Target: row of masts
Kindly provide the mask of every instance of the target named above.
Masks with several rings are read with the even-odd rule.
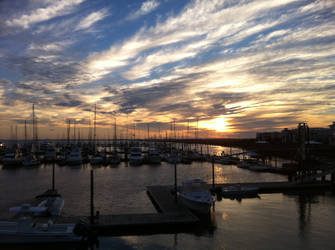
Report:
[[[118,125],[122,128],[117,130],[117,125],[116,118],[114,118],[114,132],[113,138],[115,141],[119,138],[130,140],[143,139],[148,139],[146,140],[155,139],[167,140],[180,139],[198,139],[199,135],[198,120],[194,129],[194,137],[192,136],[192,132],[190,128],[190,121],[187,122],[187,128],[186,135],[184,130],[177,130],[176,123],[176,119],[173,119],[170,123],[170,129],[162,131],[160,126],[155,128],[159,130],[154,132],[154,126],[149,123],[146,124],[147,129],[145,137],[145,129],[141,128],[141,132],[137,132],[137,125],[135,121],[133,124],[131,133],[129,133],[129,125]],[[66,136],[59,136],[55,139],[66,139],[68,143],[75,141],[79,141],[83,139],[95,144],[98,140],[97,133],[97,108],[95,104],[94,108],[94,112],[93,129],[91,123],[91,117],[88,121],[88,127],[83,128],[82,126],[78,126],[77,119],[67,119]],[[33,103],[32,108],[32,135],[31,139],[33,143],[37,143],[39,138],[38,133],[37,118],[35,112],[35,106]],[[15,127],[15,133],[13,132],[13,128],[11,125],[10,139],[18,140],[18,126]],[[24,120],[24,139],[26,143],[29,137],[28,135],[27,120]],[[100,137],[99,139],[110,140],[109,134],[104,138]],[[88,130],[86,133],[83,133],[83,130]],[[88,136],[83,136],[86,134]]]

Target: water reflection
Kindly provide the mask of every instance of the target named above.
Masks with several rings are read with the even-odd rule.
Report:
[[[298,191],[286,192],[285,195],[294,198],[295,202],[296,202],[299,221],[299,236],[304,239],[306,239],[307,238],[310,231],[310,227],[312,223],[312,204],[317,204],[321,201],[319,201],[320,197],[325,195],[325,191],[320,190],[318,191],[307,190],[303,191]]]

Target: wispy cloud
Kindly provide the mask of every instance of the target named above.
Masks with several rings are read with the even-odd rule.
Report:
[[[103,19],[107,16],[108,16],[108,11],[107,9],[104,9],[97,11],[90,14],[79,22],[75,29],[76,30],[82,30],[90,28],[93,25]]]
[[[133,13],[130,14],[127,19],[132,20],[136,19],[142,16],[146,15],[151,12],[155,10],[160,4],[158,1],[154,0],[148,0],[144,2],[143,2],[140,8],[141,9],[139,9]]]
[[[59,1],[52,1],[48,6],[41,8],[39,8],[28,13],[22,15],[16,18],[10,19],[12,20],[7,20],[6,23],[9,26],[17,26],[21,27],[25,29],[29,28],[33,24],[42,22],[60,16],[66,15],[71,13],[74,9],[74,7],[78,5],[84,1],[85,0],[61,0]]]

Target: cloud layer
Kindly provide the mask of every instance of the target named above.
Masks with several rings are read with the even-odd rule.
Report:
[[[199,121],[203,124],[216,118],[224,119],[230,126],[225,136],[253,136],[256,131],[273,130],[296,126],[297,122],[308,121],[311,126],[326,126],[335,120],[334,100],[335,94],[334,82],[335,62],[335,1],[298,1],[294,0],[274,1],[192,1],[182,4],[149,0],[130,7],[114,2],[92,2],[81,0],[50,2],[40,0],[38,7],[34,1],[21,9],[14,9],[10,2],[2,3],[8,10],[3,13],[0,54],[0,66],[8,70],[0,74],[1,81],[0,94],[1,108],[6,118],[3,126],[10,126],[14,121],[27,119],[32,103],[40,107],[39,116],[62,129],[65,120],[70,117],[87,122],[92,112],[92,107],[96,102],[99,121],[106,128],[112,124],[115,116],[124,129],[136,120],[139,127],[151,124],[168,129],[170,121],[175,120],[180,128],[185,128],[187,122],[193,129]],[[201,131],[206,135],[219,136],[223,135],[204,127]],[[13,105],[22,112],[13,117]]]

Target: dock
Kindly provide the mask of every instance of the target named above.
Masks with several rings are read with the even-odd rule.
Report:
[[[95,223],[90,227],[100,235],[113,235],[111,236],[126,235],[151,234],[164,233],[189,232],[199,223],[200,219],[183,206],[175,199],[175,195],[171,192],[172,186],[149,186],[147,189],[147,193],[157,210],[157,213],[139,214],[127,214],[105,215],[100,215],[95,218]],[[88,217],[73,216],[71,217],[54,217],[54,223],[76,223],[81,220],[88,221]]]

